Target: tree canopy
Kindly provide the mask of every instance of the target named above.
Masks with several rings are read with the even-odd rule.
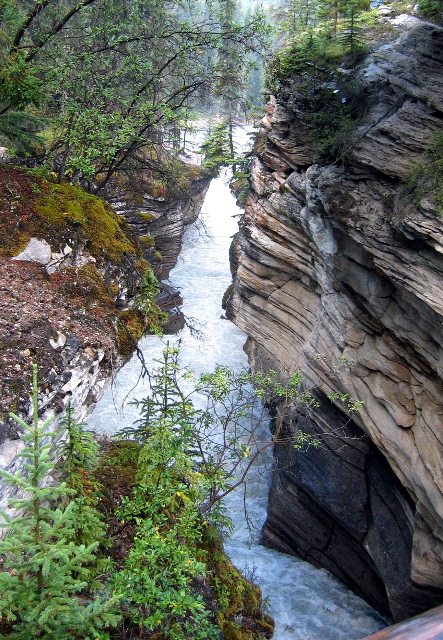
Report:
[[[21,123],[22,139],[29,133],[34,137],[42,117],[46,119],[45,137],[50,159],[59,177],[79,177],[90,182],[92,190],[99,190],[118,171],[134,164],[149,167],[158,165],[158,144],[167,129],[178,122],[183,127],[195,109],[205,104],[214,92],[218,95],[228,92],[231,101],[234,83],[225,80],[232,75],[232,65],[226,61],[229,56],[235,59],[237,71],[241,73],[240,59],[247,65],[248,57],[263,49],[267,31],[261,11],[257,9],[240,19],[233,0],[130,0],[0,0],[0,53],[2,64],[0,75],[0,134],[12,140],[11,121]]]

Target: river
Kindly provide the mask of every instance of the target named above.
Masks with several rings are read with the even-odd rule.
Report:
[[[261,587],[269,612],[276,620],[275,640],[357,640],[385,626],[380,618],[367,604],[340,585],[330,574],[296,558],[259,546],[257,540],[266,512],[267,491],[272,460],[268,456],[257,465],[250,477],[247,490],[247,510],[256,532],[251,534],[243,514],[243,490],[230,495],[227,505],[235,529],[225,545],[231,560]],[[182,251],[170,277],[171,284],[181,290],[184,301],[183,312],[202,333],[199,337],[189,327],[185,327],[171,342],[181,341],[181,364],[188,365],[197,373],[212,371],[216,364],[224,364],[236,369],[247,367],[247,359],[242,348],[246,338],[245,334],[225,318],[221,306],[222,296],[231,281],[228,259],[228,251],[232,235],[237,231],[237,221],[240,213],[226,183],[226,176],[212,180],[205,201],[200,220],[186,229]],[[111,434],[125,426],[129,426],[137,417],[136,409],[128,404],[134,398],[143,398],[148,392],[148,380],[140,378],[140,363],[135,356],[118,374],[113,385],[109,387],[88,420],[89,426],[97,432]],[[161,355],[165,342],[153,335],[141,340],[140,346],[149,367]]]

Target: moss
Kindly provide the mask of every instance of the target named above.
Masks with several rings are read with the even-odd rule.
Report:
[[[229,559],[224,553],[221,539],[214,527],[208,526],[205,530],[202,542],[202,555],[207,565],[208,580],[213,590],[218,621],[220,627],[226,640],[255,640],[273,637],[274,620],[261,611],[262,599],[260,588],[248,580],[234,567]]]
[[[86,240],[88,249],[93,256],[97,257],[105,254],[111,261],[120,262],[124,254],[137,254],[137,246],[122,230],[125,224],[107,203],[95,196],[86,193],[78,187],[67,184],[51,185],[48,191],[38,202],[35,207],[38,215],[52,227],[63,227],[67,225],[78,229]]]
[[[131,191],[126,191],[126,197],[125,195],[126,203],[127,207],[136,206],[142,206],[144,203],[143,197],[141,194]],[[127,189],[128,185],[123,180],[120,185],[121,188]]]
[[[161,262],[163,258],[162,259],[162,255],[160,251],[156,250],[154,255],[155,255],[156,258]]]
[[[65,245],[85,244],[89,252],[95,257],[107,257],[111,262],[120,263],[124,254],[141,255],[141,250],[125,220],[119,217],[109,205],[96,196],[88,194],[78,187],[68,184],[54,184],[43,178],[24,170],[11,167],[0,167],[0,255],[11,257],[17,254],[25,248],[31,237],[46,239],[53,248],[59,249]]]
[[[101,274],[94,263],[88,263],[82,267],[74,268],[65,268],[50,275],[49,278],[52,284],[56,287],[58,291],[71,300],[74,300],[86,308],[107,305],[112,305],[113,301],[110,297],[105,283]]]
[[[146,323],[143,315],[140,311],[134,310],[126,310],[119,313],[118,328],[118,352],[125,357],[129,357],[134,351],[135,346],[144,334],[146,330]]]
[[[135,262],[135,266],[138,271],[143,275],[148,271],[151,271],[151,266],[148,260],[144,259],[140,259]]]
[[[111,282],[109,286],[109,291],[113,298],[116,298],[118,295],[119,291],[119,287],[117,283],[115,282]]]
[[[99,505],[100,510],[108,516],[114,513],[116,503],[120,503],[122,497],[130,494],[136,482],[137,464],[138,456],[140,449],[140,445],[132,441],[122,441],[120,440],[103,443],[102,448],[102,454],[100,458],[99,465],[93,474],[94,480],[102,487]]]
[[[140,240],[143,245],[147,247],[153,247],[155,244],[155,240],[152,236],[148,235],[140,238]]]
[[[142,213],[138,211],[136,213],[138,217],[144,221],[148,222],[152,222],[155,218],[155,217],[153,214],[149,213]]]

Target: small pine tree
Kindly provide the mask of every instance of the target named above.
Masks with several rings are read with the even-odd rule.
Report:
[[[359,23],[359,17],[360,9],[357,2],[351,1],[347,3],[344,14],[344,21],[342,26],[342,30],[339,35],[339,38],[341,42],[350,53],[354,53],[357,51],[364,49],[364,42],[362,38],[362,30]]]
[[[76,420],[70,403],[61,422],[61,427],[66,430],[66,437],[62,444],[61,450],[62,462],[62,470],[67,485],[73,495],[70,500],[74,505],[74,541],[79,544],[89,545],[97,541],[101,545],[105,544],[105,539],[107,528],[102,515],[97,508],[99,487],[90,477],[90,473],[97,467],[99,447],[92,432],[84,431],[85,423],[81,423]]]
[[[74,492],[65,483],[55,486],[48,483],[48,477],[55,465],[51,459],[54,433],[47,430],[52,419],[47,420],[41,424],[38,417],[37,368],[34,364],[33,381],[33,418],[31,426],[13,413],[12,418],[24,429],[22,437],[26,445],[20,456],[24,459],[24,472],[11,473],[0,469],[0,474],[8,484],[20,490],[23,496],[10,501],[10,505],[20,514],[13,519],[4,512],[0,512],[3,519],[1,526],[6,528],[6,536],[0,543],[0,555],[4,557],[0,576],[0,639],[27,640],[34,638],[49,640],[74,640],[80,637],[104,640],[109,637],[102,627],[117,623],[117,616],[109,611],[113,604],[112,599],[107,602],[97,596],[88,598],[85,591],[91,570],[95,562],[95,552],[98,542],[89,545],[77,544],[74,539],[76,528],[75,503],[65,504],[67,498]]]
[[[210,131],[200,149],[205,155],[202,166],[209,171],[213,177],[218,176],[222,167],[231,165],[232,159],[232,154],[230,148],[228,122],[224,120],[219,123]]]

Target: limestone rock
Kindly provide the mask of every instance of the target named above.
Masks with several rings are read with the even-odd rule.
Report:
[[[51,248],[49,244],[46,240],[32,237],[29,241],[25,249],[12,259],[21,261],[26,260],[38,262],[45,265],[49,263],[51,259]]]
[[[185,226],[195,221],[201,209],[210,181],[209,177],[205,176],[192,183],[189,191],[171,199],[144,194],[138,194],[134,199],[128,199],[120,188],[110,187],[105,196],[118,214],[125,218],[137,236],[143,241],[145,238],[144,249],[145,255],[153,267],[158,279],[167,279],[170,271],[175,264],[181,249],[182,238]]]
[[[296,369],[302,369],[307,384],[317,387],[321,407],[297,415],[287,429],[303,429],[320,435],[324,447],[303,453],[276,447],[276,466],[270,494],[268,517],[263,533],[265,543],[296,554],[327,568],[384,612],[388,611],[399,621],[438,603],[443,597],[443,247],[441,221],[430,201],[422,200],[418,207],[406,194],[403,179],[435,133],[443,127],[443,28],[416,20],[395,42],[381,47],[364,64],[360,76],[365,92],[365,109],[359,113],[353,145],[346,152],[346,162],[325,162],[310,151],[296,92],[286,89],[269,105],[256,149],[250,193],[233,250],[234,288],[228,302],[228,314],[249,336],[247,349],[253,368],[274,368],[284,380]],[[346,394],[365,403],[359,413],[350,413],[341,402],[328,400],[330,393]]]

